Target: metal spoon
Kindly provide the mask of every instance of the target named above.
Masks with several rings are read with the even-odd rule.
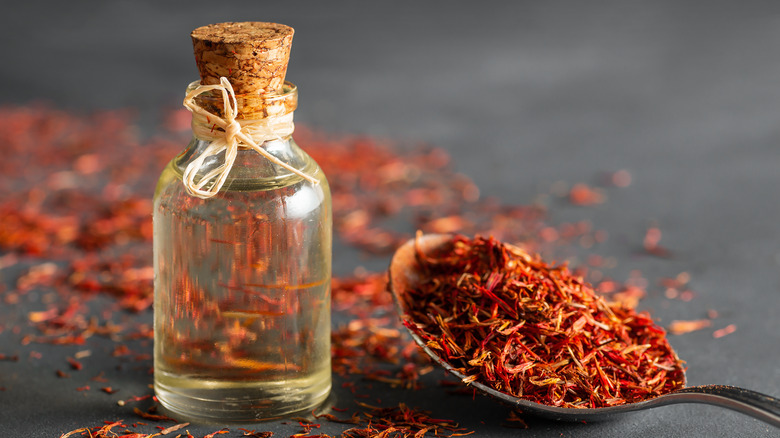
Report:
[[[481,392],[515,406],[525,412],[556,420],[575,421],[590,421],[603,419],[618,414],[680,403],[703,403],[728,408],[759,419],[780,428],[780,399],[742,388],[722,385],[708,385],[687,387],[644,401],[610,407],[594,408],[564,408],[540,404],[506,394],[475,381],[469,384]],[[390,289],[394,297],[400,317],[413,323],[403,306],[402,294],[422,278],[416,258],[415,239],[412,239],[399,248],[394,255],[389,270]],[[446,244],[451,240],[452,236],[432,234],[421,236],[417,242],[422,253],[429,253]],[[467,378],[425,345],[424,341],[413,332],[409,330],[414,341],[435,361],[459,379]]]

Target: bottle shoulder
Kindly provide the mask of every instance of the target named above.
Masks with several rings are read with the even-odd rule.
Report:
[[[259,153],[250,149],[241,148],[237,152],[235,160],[219,193],[274,190],[306,182],[302,177],[283,167],[273,163]],[[315,179],[318,183],[310,185],[319,186],[319,190],[329,192],[327,179],[319,165],[302,149],[298,146],[292,138],[268,141],[262,145],[265,150],[280,160]],[[159,196],[168,186],[180,184],[183,191],[182,177],[188,165],[200,156],[210,143],[194,138],[182,153],[170,161],[161,174],[155,192],[155,197]],[[196,180],[224,164],[225,156],[224,151],[217,155],[207,157],[196,174]]]

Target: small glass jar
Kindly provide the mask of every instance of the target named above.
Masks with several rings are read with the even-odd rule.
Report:
[[[156,393],[161,405],[174,415],[194,420],[245,421],[268,419],[311,410],[326,398],[331,388],[330,339],[330,291],[332,234],[331,201],[327,180],[321,169],[290,137],[265,141],[261,147],[280,160],[317,180],[316,184],[274,163],[253,150],[241,147],[224,184],[215,196],[205,199],[189,195],[181,179],[185,169],[211,142],[195,136],[183,153],[172,160],[162,172],[154,196],[155,339],[154,360]],[[262,118],[294,111],[297,103],[297,87],[287,82],[280,95],[237,96],[239,118]],[[217,93],[197,97],[200,106],[212,112],[219,111],[222,100]],[[197,174],[205,174],[222,163],[221,156],[207,159]],[[264,108],[263,112],[249,111],[254,108]]]

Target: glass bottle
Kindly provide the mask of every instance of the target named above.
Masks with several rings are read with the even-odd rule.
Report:
[[[266,419],[311,410],[326,398],[331,388],[330,341],[331,201],[327,180],[318,165],[289,137],[263,142],[263,149],[317,182],[310,181],[274,163],[251,149],[241,148],[224,184],[216,195],[205,200],[187,193],[181,178],[188,165],[211,143],[195,136],[186,149],[166,166],[159,180],[154,197],[155,334],[155,390],[160,403],[172,414],[195,420],[241,421]],[[286,108],[292,112],[297,104],[297,87],[287,82],[280,94],[238,98],[238,108]],[[197,99],[203,108],[218,108],[221,101],[216,95],[203,95]],[[219,156],[205,161],[198,174],[206,174],[221,163]]]

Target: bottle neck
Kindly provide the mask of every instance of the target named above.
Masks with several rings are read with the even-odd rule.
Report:
[[[206,199],[217,194],[230,177],[238,177],[233,170],[239,153],[248,150],[258,158],[267,160],[267,165],[277,166],[317,185],[319,180],[287,161],[286,157],[279,157],[265,149],[266,143],[275,142],[290,144],[294,126],[292,120],[297,98],[297,89],[291,84],[282,95],[236,96],[229,81],[222,76],[218,85],[190,85],[183,104],[193,113],[193,133],[196,140],[193,149],[196,153],[184,169],[182,179],[187,190],[191,195]],[[246,118],[250,112],[256,118],[250,119]],[[214,98],[216,92],[221,99]],[[239,114],[245,118],[239,119]]]
[[[193,113],[192,126],[193,135],[198,139],[211,142],[222,140],[229,142],[232,135],[238,143],[238,148],[246,148],[251,141],[260,146],[267,141],[287,138],[291,136],[294,130],[293,112],[288,113],[256,119],[235,119],[229,122],[228,126],[221,127],[221,120],[216,120],[211,116],[197,113]]]
[[[235,100],[235,119],[240,120],[259,120],[271,117],[277,117],[294,112],[298,103],[298,87],[289,82],[285,82],[281,92],[277,94],[234,94]],[[225,94],[218,90],[211,90],[192,97],[193,103],[212,115],[222,118],[226,116],[225,105],[231,105],[231,100],[226,98]],[[202,85],[196,81],[188,85],[186,92],[188,97]],[[187,101],[185,98],[185,107]]]

